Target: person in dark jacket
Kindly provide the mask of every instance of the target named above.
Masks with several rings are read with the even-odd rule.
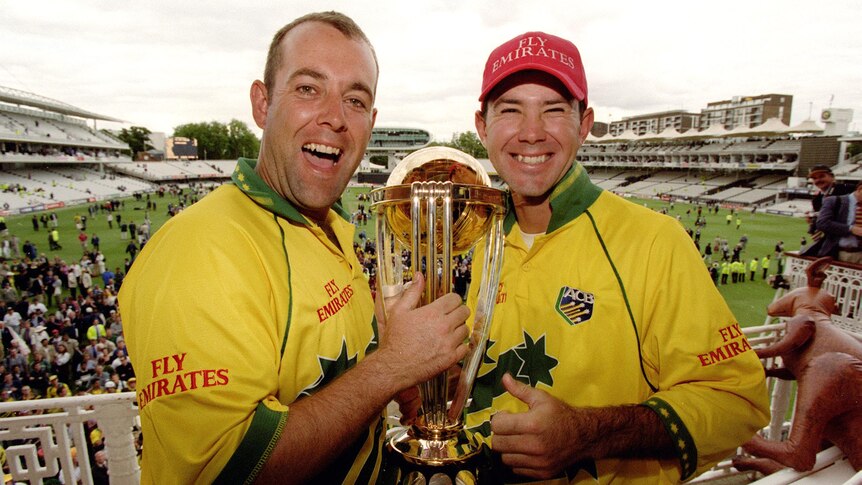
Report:
[[[854,192],[846,195],[826,197],[817,219],[816,228],[824,234],[817,252],[817,256],[831,256],[841,261],[862,264],[862,182],[858,182]]]

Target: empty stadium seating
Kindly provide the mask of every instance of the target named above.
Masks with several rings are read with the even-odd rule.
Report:
[[[0,193],[0,206],[4,211],[14,212],[26,208],[37,208],[42,205],[53,204],[73,205],[96,200],[129,196],[135,192],[155,190],[155,185],[135,178],[108,174],[101,174],[92,169],[71,167],[49,167],[47,168],[33,168],[9,169],[0,171],[0,187],[5,188]]]
[[[111,169],[117,172],[127,174],[134,177],[154,182],[165,181],[174,181],[208,179],[229,179],[236,164],[235,160],[205,161],[196,161],[143,162],[107,164]]]
[[[124,143],[105,133],[92,129],[82,121],[53,114],[38,115],[29,113],[24,110],[16,112],[6,105],[0,108],[0,131],[16,139],[23,141],[27,140],[44,144],[65,145],[120,150],[128,147]]]

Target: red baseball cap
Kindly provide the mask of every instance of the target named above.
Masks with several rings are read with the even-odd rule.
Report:
[[[527,32],[508,41],[496,48],[490,55],[486,63],[479,102],[483,102],[491,90],[505,78],[517,72],[528,70],[539,70],[552,75],[561,81],[575,98],[587,104],[587,82],[580,54],[576,46],[571,42],[556,36],[540,32]]]

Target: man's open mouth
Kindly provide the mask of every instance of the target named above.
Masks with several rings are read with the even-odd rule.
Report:
[[[302,151],[318,158],[329,160],[333,163],[333,165],[337,164],[342,154],[342,150],[340,148],[314,143],[309,143],[302,147]]]

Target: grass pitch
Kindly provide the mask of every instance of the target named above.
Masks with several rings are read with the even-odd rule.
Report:
[[[748,269],[748,261],[755,257],[760,261],[763,256],[768,254],[771,259],[769,274],[773,274],[777,271],[778,263],[774,257],[774,247],[778,241],[784,241],[784,250],[797,250],[800,246],[800,238],[806,235],[807,225],[805,220],[791,217],[766,214],[762,212],[752,213],[749,208],[735,213],[730,224],[726,224],[726,216],[731,212],[727,209],[719,209],[718,214],[708,213],[704,207],[707,224],[701,228],[701,249],[718,237],[726,238],[731,249],[738,243],[741,236],[747,235],[748,241],[740,256]],[[775,292],[762,278],[762,270],[758,269],[755,280],[749,282],[747,269],[745,283],[719,285],[719,290],[742,326],[762,325],[766,317],[766,307],[773,299]],[[667,209],[669,217],[678,217],[682,226],[695,230],[696,205],[676,202],[672,208],[669,203],[658,200],[629,199],[633,202],[643,204],[652,209],[657,210]],[[357,195],[369,189],[350,187],[341,201],[349,212],[355,211],[359,204],[364,204],[367,209],[371,202],[358,200]],[[375,222],[373,218],[363,228],[369,237],[374,237]],[[720,255],[713,255],[713,261],[720,261]],[[737,216],[741,222],[738,230],[736,224]]]
[[[100,211],[90,218],[87,205],[56,209],[59,225],[61,250],[48,251],[47,232],[40,223],[38,232],[32,228],[32,214],[7,217],[10,233],[19,236],[22,246],[26,239],[35,243],[39,252],[43,253],[51,259],[56,256],[69,263],[81,257],[82,251],[74,221],[75,215],[88,215],[87,233],[90,238],[94,234],[99,235],[101,251],[105,255],[108,268],[123,267],[128,240],[121,240],[118,226],[115,221],[111,230],[107,227],[106,214]],[[768,253],[772,257],[775,244],[781,240],[786,250],[798,249],[807,227],[805,221],[797,218],[760,213],[752,214],[750,210],[739,211],[728,226],[725,220],[729,210],[721,208],[718,214],[706,214],[707,225],[701,228],[701,246],[719,237],[726,238],[731,249],[744,233],[749,240],[741,256],[746,263],[754,257],[761,258]],[[766,307],[772,300],[775,292],[761,277],[762,272],[758,270],[755,281],[718,286],[720,291],[742,326],[760,325],[765,321]],[[124,198],[120,212],[123,221],[140,224],[148,212],[154,232],[169,219],[167,212],[168,204],[178,204],[178,197],[167,194],[163,197],[151,193],[150,199],[157,207],[147,212],[147,199]],[[671,207],[669,203],[659,200],[631,200],[656,210],[667,209],[670,216],[678,217],[683,227],[695,229],[696,206],[677,202]],[[346,209],[353,213],[361,203],[368,209],[371,202],[359,200],[357,195],[370,189],[350,187],[342,199]],[[374,237],[375,222],[372,218],[363,228],[369,237]],[[776,272],[777,262],[773,257],[770,268],[770,275]],[[736,227],[736,216],[741,220],[740,228]]]

